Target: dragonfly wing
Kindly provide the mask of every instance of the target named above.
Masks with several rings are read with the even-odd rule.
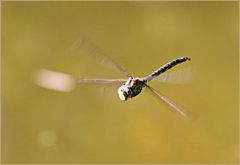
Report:
[[[82,78],[78,80],[77,79],[77,84],[83,84],[88,83],[101,84],[116,83],[123,83],[127,81],[127,79],[112,79],[96,78]]]
[[[189,68],[185,68],[174,71],[168,73],[164,73],[160,75],[159,76],[154,78],[154,79],[152,80],[166,83],[183,84],[188,83],[192,81],[193,81],[195,73],[195,69],[191,67],[187,67]]]
[[[104,65],[115,69],[122,74],[128,77],[130,77],[130,74],[116,62],[110,57],[105,54],[103,50],[94,45],[90,40],[83,36],[81,36],[72,46],[72,50],[77,51],[75,50],[82,51],[85,53],[94,57]]]
[[[189,116],[174,103],[169,99],[161,94],[157,91],[151,87],[147,85],[146,87],[156,96],[159,98],[168,105],[172,107],[176,112],[180,114],[180,115],[188,120],[190,120]]]
[[[69,74],[46,69],[42,68],[36,71],[33,76],[33,80],[35,84],[41,87],[50,89],[63,92],[69,92],[73,90],[78,84],[104,84],[123,83],[125,82],[129,79],[114,79],[94,78],[83,78],[79,79],[76,81],[73,76],[72,76]]]
[[[176,59],[175,59],[159,68],[148,76],[143,79],[147,82],[148,82],[162,74],[173,67],[187,61],[190,61],[191,59],[187,57],[181,57]]]

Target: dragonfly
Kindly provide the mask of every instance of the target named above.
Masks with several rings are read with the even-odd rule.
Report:
[[[162,94],[152,87],[147,84],[152,80],[156,80],[164,82],[170,81],[174,81],[174,77],[175,76],[182,75],[181,79],[175,79],[177,82],[175,83],[183,83],[191,76],[185,76],[181,71],[176,71],[172,74],[168,75],[164,73],[179,64],[192,60],[187,57],[180,57],[173,60],[167,63],[156,70],[147,76],[142,78],[136,77],[131,76],[127,70],[126,70],[102,50],[85,37],[80,37],[80,39],[75,42],[72,47],[72,50],[80,50],[93,56],[98,60],[104,65],[114,69],[128,78],[111,79],[103,78],[81,78],[76,81],[77,84],[87,84],[91,83],[98,84],[102,84],[123,83],[117,90],[118,94],[120,100],[126,101],[137,96],[141,93],[143,88],[147,88],[150,92],[169,106],[174,110],[180,115],[186,119],[190,119],[187,113],[180,108],[171,100]]]

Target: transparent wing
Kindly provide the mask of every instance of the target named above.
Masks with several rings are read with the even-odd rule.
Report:
[[[173,60],[172,61],[167,63],[156,70],[146,77],[143,79],[147,82],[148,82],[164,73],[168,70],[174,67],[175,67],[175,66],[187,61],[190,61],[191,59],[187,57],[180,57],[178,58],[177,58]]]
[[[112,79],[96,78],[82,78],[78,80],[77,79],[77,84],[92,83],[100,84],[115,83],[122,83],[127,81],[127,79]]]
[[[86,37],[82,36],[73,44],[71,49],[74,51],[78,50],[79,51],[83,51],[83,52],[96,58],[102,64],[108,67],[116,69],[119,72],[124,75],[128,77],[130,77],[130,74],[116,62],[110,57],[105,54],[103,50],[102,50],[96,46],[89,40]]]
[[[168,73],[164,73],[153,79],[155,81],[163,82],[166,83],[183,84],[188,83],[194,80],[195,70],[193,67],[187,67],[189,68],[185,68],[173,71]]]
[[[33,80],[35,84],[41,87],[46,88],[53,90],[64,92],[69,92],[75,89],[76,85],[81,84],[106,84],[123,83],[127,81],[129,79],[114,79],[94,78],[83,78],[79,79],[76,81],[73,76],[72,76],[69,74],[46,69],[42,68],[40,69],[38,69],[33,75]]]
[[[153,94],[159,98],[168,105],[172,107],[175,111],[183,117],[188,120],[190,120],[189,116],[174,103],[169,99],[161,94],[151,87],[147,85],[146,86]]]

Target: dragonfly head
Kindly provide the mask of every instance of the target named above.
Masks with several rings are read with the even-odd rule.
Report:
[[[125,86],[125,84],[121,86],[120,86],[118,90],[118,95],[121,100],[126,101],[129,97],[131,94],[131,89],[130,91],[129,87]]]

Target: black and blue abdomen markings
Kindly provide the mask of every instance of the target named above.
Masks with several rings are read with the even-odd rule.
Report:
[[[168,63],[161,67],[157,70],[152,73],[149,77],[151,76],[151,79],[148,80],[150,81],[152,79],[157,76],[163,73],[171,68],[176,65],[186,61],[191,59],[187,57],[181,57],[179,58],[178,58]]]

